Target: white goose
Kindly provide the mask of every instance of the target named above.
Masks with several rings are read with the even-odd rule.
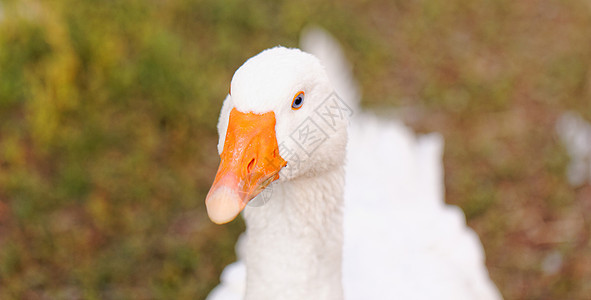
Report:
[[[239,261],[224,269],[221,284],[209,294],[209,300],[255,299],[501,299],[500,294],[488,277],[482,247],[477,237],[465,224],[463,213],[456,207],[444,204],[441,163],[442,139],[437,133],[417,138],[399,122],[378,120],[375,116],[360,113],[356,89],[337,45],[325,34],[314,30],[305,40],[327,65],[326,71],[317,58],[300,50],[278,47],[266,50],[250,59],[236,71],[231,83],[231,92],[225,99],[218,124],[220,167],[206,200],[207,211],[212,221],[219,224],[232,221],[243,209],[247,230],[237,245]],[[331,78],[344,99],[335,96]],[[257,201],[257,205],[246,205],[250,201]],[[350,127],[348,117],[354,114]],[[254,198],[270,184],[266,191]]]

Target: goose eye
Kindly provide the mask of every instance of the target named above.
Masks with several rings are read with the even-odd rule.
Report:
[[[299,91],[294,97],[292,104],[292,108],[293,110],[297,110],[301,108],[303,104],[304,100],[304,93],[303,91]]]

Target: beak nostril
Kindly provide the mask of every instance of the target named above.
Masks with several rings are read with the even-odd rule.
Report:
[[[254,167],[254,166],[256,162],[255,158],[254,158],[248,163],[247,168],[247,172],[250,173]]]

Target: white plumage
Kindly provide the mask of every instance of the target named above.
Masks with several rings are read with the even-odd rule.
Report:
[[[568,167],[567,175],[569,183],[574,187],[578,187],[587,183],[591,183],[591,124],[587,123],[582,117],[575,112],[564,112],[558,120],[556,125],[556,129],[571,158],[571,161]]]
[[[501,299],[501,295],[489,278],[484,262],[483,249],[476,234],[466,226],[464,215],[459,208],[445,204],[443,199],[442,156],[443,138],[437,133],[417,137],[399,121],[381,119],[370,113],[363,113],[358,106],[359,93],[338,45],[330,36],[317,29],[306,32],[302,39],[303,48],[319,57],[337,91],[354,112],[348,132],[349,139],[346,157],[343,220],[343,238],[339,237],[339,230],[334,231],[336,237],[319,243],[343,243],[342,264],[343,275],[342,280],[345,299]],[[318,275],[323,269],[308,262],[306,255],[314,252],[315,248],[309,249],[299,241],[291,241],[288,233],[270,231],[268,227],[279,228],[283,219],[292,217],[293,213],[273,221],[276,215],[290,210],[291,201],[272,200],[263,207],[247,207],[245,213],[249,237],[242,236],[237,245],[239,261],[226,267],[221,277],[221,284],[210,293],[208,300],[243,299],[247,284],[245,258],[254,269],[265,271],[267,267],[259,264],[281,261],[275,256],[289,254],[293,248],[294,271],[289,265],[269,267],[267,272],[277,272],[269,280],[285,280],[291,273],[295,282],[301,277],[309,277],[317,281],[314,289],[341,283],[330,282],[330,273]],[[333,179],[324,184],[307,183],[298,185],[281,182],[273,184],[273,197],[291,199],[290,195],[306,188],[310,199],[321,193],[339,193],[338,167]],[[277,288],[274,282],[260,283],[261,279],[249,279],[251,298],[288,299],[320,294],[327,299],[340,299],[342,295],[303,293]],[[253,235],[275,235],[285,246],[283,253],[265,253],[264,245],[275,240]],[[332,229],[323,227],[310,229],[311,244],[325,235],[314,231]],[[326,219],[322,215],[316,216],[312,210],[315,206],[306,203],[310,218]],[[225,134],[224,108],[220,120],[220,136]],[[296,221],[287,226],[305,226],[306,222]],[[297,282],[292,289],[303,289]],[[248,252],[256,251],[262,255],[254,255]],[[276,136],[280,143],[281,130]],[[331,263],[341,265],[340,259]]]

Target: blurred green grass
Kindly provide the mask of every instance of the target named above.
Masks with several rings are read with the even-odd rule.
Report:
[[[234,240],[244,228],[240,220],[223,227],[209,223],[202,202],[217,168],[217,116],[234,70],[252,55],[274,45],[296,46],[301,29],[308,24],[321,25],[341,40],[364,90],[365,107],[397,106],[403,109],[405,120],[420,132],[439,131],[445,135],[446,201],[461,206],[483,242],[491,275],[507,299],[585,299],[591,295],[591,250],[588,221],[583,217],[591,211],[589,186],[574,190],[565,183],[566,153],[553,133],[555,120],[562,110],[576,110],[591,120],[591,7],[584,1],[374,1],[317,1],[290,2],[189,0],[104,2],[59,0],[49,2],[4,0],[0,29],[0,299],[51,299],[203,298],[216,283],[223,266],[234,260]],[[563,267],[556,273],[543,272],[543,259],[557,251],[563,256]]]

